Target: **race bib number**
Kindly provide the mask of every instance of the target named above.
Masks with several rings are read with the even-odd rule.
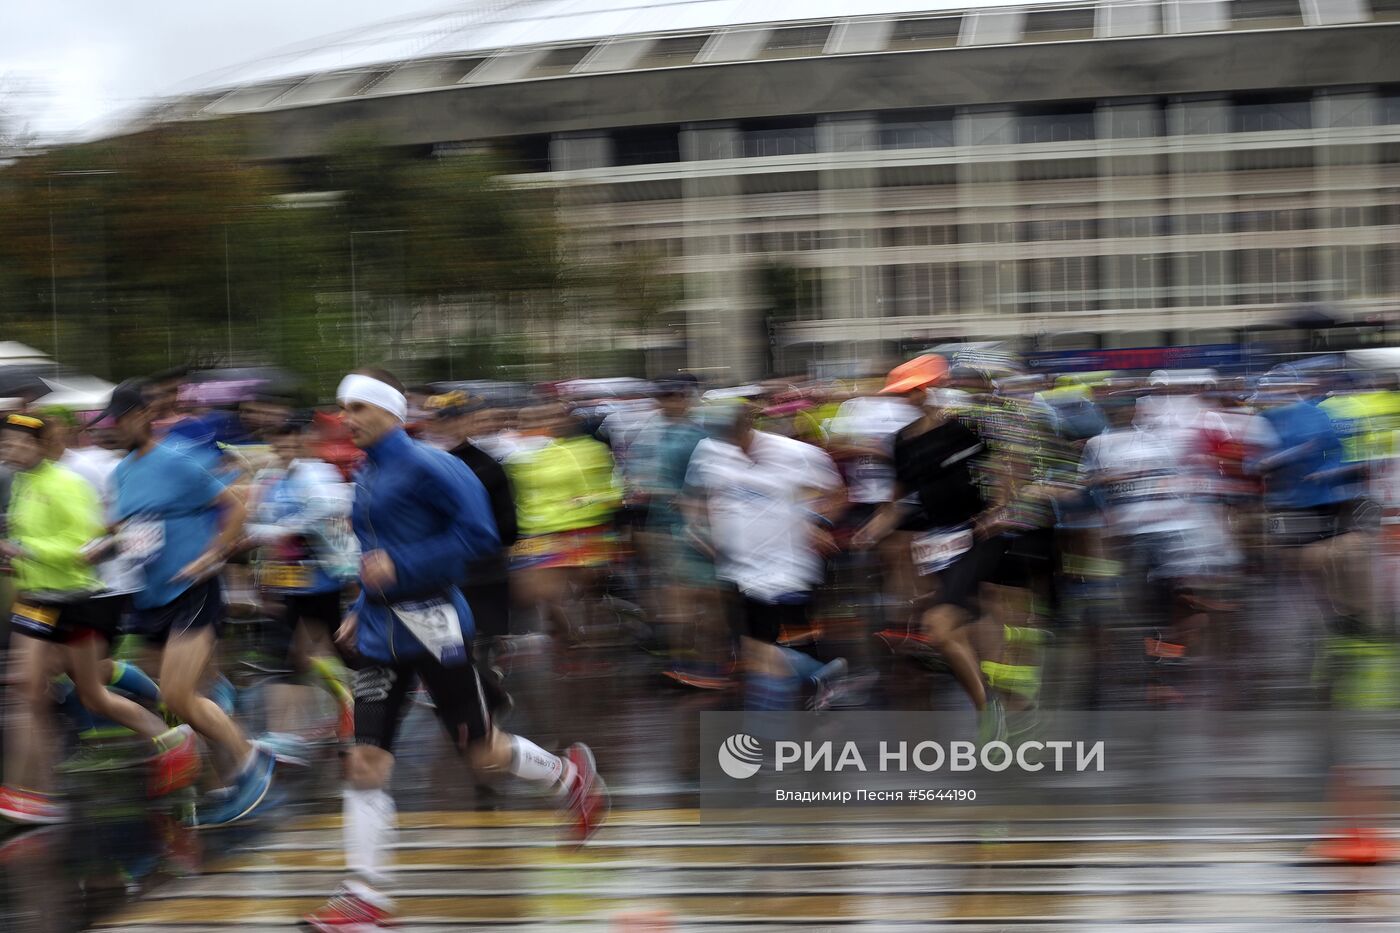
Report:
[[[512,558],[524,558],[537,557],[551,552],[558,544],[553,535],[539,535],[520,539],[512,548],[511,553]]]
[[[940,531],[928,533],[915,538],[912,543],[912,554],[915,565],[920,575],[926,575],[941,571],[952,565],[956,560],[972,548],[974,541],[972,528],[962,528],[951,531]]]
[[[298,563],[268,563],[263,566],[261,574],[262,585],[269,589],[292,590],[302,590],[310,588],[313,582],[313,575],[311,567]]]
[[[12,612],[11,623],[13,628],[27,634],[43,637],[51,636],[57,624],[60,612],[57,607],[36,606],[22,602],[15,602]]]
[[[393,613],[423,646],[445,665],[460,664],[467,656],[457,610],[446,598],[398,603],[389,607]]]
[[[1140,477],[1133,479],[1106,484],[1105,491],[1110,500],[1121,502],[1165,497],[1170,491],[1167,480],[1162,477]]]
[[[118,534],[119,548],[123,556],[141,566],[155,559],[164,548],[164,523],[158,520],[132,519],[123,524]]]

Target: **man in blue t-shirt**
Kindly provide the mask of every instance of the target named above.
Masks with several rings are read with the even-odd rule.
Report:
[[[114,511],[119,549],[143,568],[144,588],[133,596],[138,628],[152,644],[164,647],[159,679],[165,705],[211,743],[224,749],[238,765],[231,791],[195,817],[198,825],[217,825],[243,818],[262,802],[271,783],[275,759],[250,743],[239,726],[215,703],[197,693],[214,652],[218,627],[224,617],[224,602],[218,574],[235,543],[241,538],[245,514],[244,503],[198,462],[171,446],[157,443],[152,432],[152,411],[140,384],[130,380],[115,389],[103,417],[112,419],[117,438],[130,452],[114,471],[115,500]]]

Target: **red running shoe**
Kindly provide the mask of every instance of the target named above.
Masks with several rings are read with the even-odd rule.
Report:
[[[574,823],[571,835],[580,845],[590,839],[606,820],[610,811],[610,796],[603,780],[598,776],[594,757],[590,748],[582,743],[575,743],[566,750],[565,757],[573,765],[574,775],[572,786],[567,790],[566,808],[572,812]]]
[[[370,933],[395,926],[393,918],[388,910],[369,901],[346,886],[321,908],[303,918],[300,927],[323,933]]]
[[[0,788],[0,816],[17,823],[29,825],[45,825],[61,823],[67,820],[67,809],[50,795],[23,790],[6,785]]]
[[[150,796],[159,797],[190,786],[198,777],[202,769],[202,761],[189,726],[180,727],[182,734],[178,743],[155,756],[152,762],[152,772],[149,785]]]

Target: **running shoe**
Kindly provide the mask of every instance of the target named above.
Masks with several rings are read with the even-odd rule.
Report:
[[[322,933],[369,933],[394,926],[394,921],[388,910],[373,903],[346,887],[342,889],[321,908],[303,918],[300,927]]]
[[[279,762],[299,767],[307,767],[309,763],[307,743],[300,736],[290,733],[270,732],[260,736],[252,742],[254,746],[272,756]]]
[[[238,778],[227,794],[217,796],[211,795],[206,807],[196,808],[191,824],[196,828],[210,828],[230,824],[246,817],[262,803],[272,785],[276,762],[274,756],[260,749],[255,749],[255,760]]]
[[[67,809],[52,796],[7,786],[0,787],[0,817],[26,825],[45,825],[61,823],[67,820]]]
[[[840,681],[848,674],[848,665],[844,658],[838,658],[823,666],[808,679],[813,690],[806,706],[811,712],[829,709],[836,698]]]
[[[574,823],[572,834],[575,841],[581,844],[591,838],[606,820],[610,809],[610,796],[604,783],[597,773],[595,760],[591,749],[583,743],[575,743],[566,750],[565,758],[573,767],[573,784],[567,791],[566,808],[572,812]]]
[[[220,674],[215,677],[209,688],[209,697],[227,716],[233,716],[237,702],[237,689],[228,678]]]
[[[663,675],[680,685],[703,690],[725,690],[733,686],[733,666],[704,665],[686,664],[678,662],[663,672]]]
[[[202,762],[190,727],[182,726],[177,731],[179,735],[173,739],[174,743],[156,755],[152,761],[152,771],[149,787],[150,797],[160,797],[189,786],[198,778],[202,768]]]

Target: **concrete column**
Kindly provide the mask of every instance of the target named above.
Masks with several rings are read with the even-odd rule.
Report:
[[[764,357],[761,310],[754,306],[760,302],[752,292],[753,277],[734,237],[720,228],[732,214],[730,207],[742,195],[739,179],[731,175],[704,176],[702,162],[739,157],[742,143],[736,124],[710,123],[684,126],[679,134],[682,163],[692,163],[693,170],[682,177],[682,214],[685,230],[684,247],[687,254],[716,258],[731,257],[717,269],[689,275],[683,285],[687,311],[688,365],[701,376],[723,384],[735,384],[760,376]]]

